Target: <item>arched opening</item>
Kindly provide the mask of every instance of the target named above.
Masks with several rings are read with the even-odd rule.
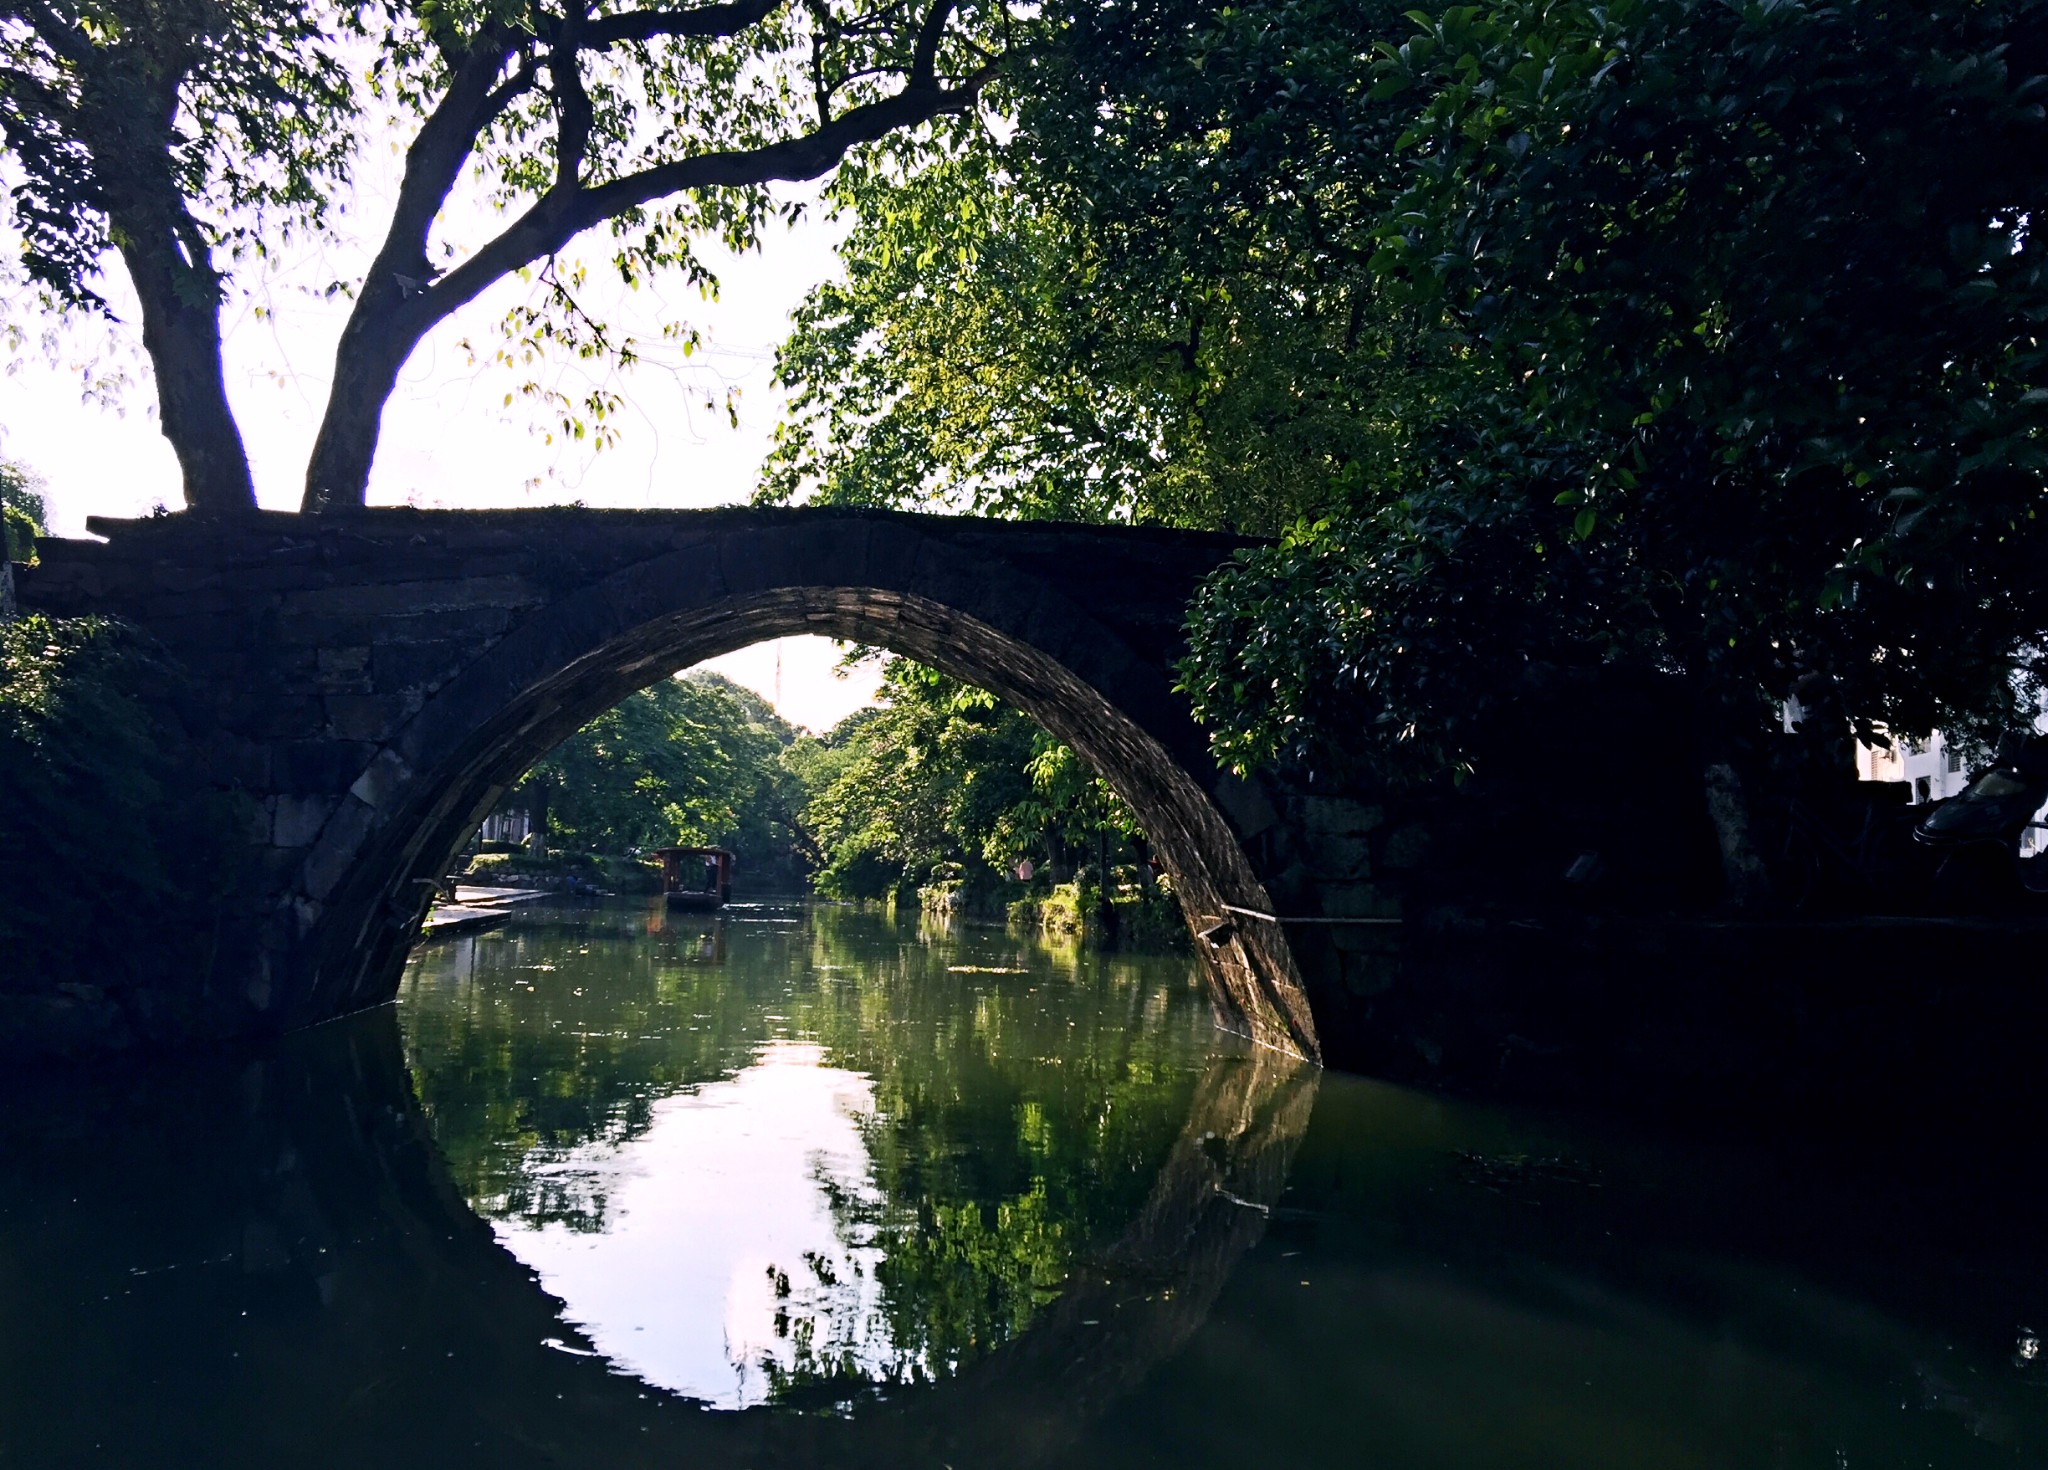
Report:
[[[305,1009],[332,1015],[389,998],[432,880],[527,768],[603,710],[679,669],[760,641],[793,634],[820,634],[889,649],[992,692],[1078,752],[1130,808],[1144,828],[1194,931],[1214,930],[1232,906],[1264,906],[1264,891],[1223,815],[1188,769],[1200,737],[1166,743],[1185,724],[1163,675],[1083,616],[1000,571],[969,566],[949,576],[951,597],[891,587],[794,585],[734,594],[729,583],[709,596],[678,567],[667,578],[640,570],[636,586],[602,583],[570,595],[506,639],[434,695],[379,753],[353,792],[361,808],[354,821],[331,822],[309,862]],[[1282,936],[1229,927],[1216,943],[1199,943],[1217,1023],[1269,1046],[1314,1059],[1319,1047],[1303,988]]]

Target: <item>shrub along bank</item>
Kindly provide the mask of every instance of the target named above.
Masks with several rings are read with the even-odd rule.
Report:
[[[210,790],[195,774],[186,732],[167,721],[182,674],[135,632],[108,620],[31,617],[0,623],[0,956],[0,1049],[38,1035],[37,1050],[133,1039],[164,1029],[203,1029],[206,983],[214,964],[219,915],[243,879],[241,830],[260,816],[253,804],[233,793]],[[145,985],[151,998],[147,1008],[136,997]]]

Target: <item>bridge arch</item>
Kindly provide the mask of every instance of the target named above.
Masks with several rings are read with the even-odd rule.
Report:
[[[1271,901],[1212,791],[1219,778],[1164,666],[1052,581],[924,530],[913,517],[788,520],[739,528],[586,577],[556,568],[538,605],[389,728],[306,852],[292,897],[283,992],[254,997],[289,1025],[327,1018],[389,999],[424,912],[429,885],[505,791],[553,746],[624,697],[690,664],[781,635],[816,633],[882,646],[990,690],[1075,748],[1139,816],[1194,931],[1216,925],[1232,905],[1270,911]],[[1299,969],[1275,925],[1234,925],[1220,946],[1199,943],[1219,1024],[1283,1051],[1320,1060],[1320,1045]]]

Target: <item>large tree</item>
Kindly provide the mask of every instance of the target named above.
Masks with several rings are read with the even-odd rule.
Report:
[[[1387,489],[1401,475],[1405,403],[1424,376],[1428,323],[1390,303],[1369,268],[1380,210],[1395,191],[1402,111],[1372,100],[1371,46],[1405,26],[1398,0],[1309,0],[1224,6],[1205,0],[1146,0],[1103,6],[1078,1],[1049,7],[1057,40],[1035,50],[1018,91],[1015,126],[977,135],[907,179],[871,170],[841,171],[831,198],[856,223],[843,245],[844,279],[823,284],[803,307],[777,365],[792,402],[764,483],[766,496],[852,503],[923,501],[995,514],[1152,522],[1273,532],[1326,507],[1351,484]]]
[[[856,213],[846,280],[815,295],[780,366],[796,393],[768,493],[883,502],[925,493],[999,513],[1112,515],[1278,532],[1284,540],[1214,580],[1194,611],[1187,687],[1230,763],[1343,762],[1426,780],[1468,764],[1499,702],[1548,670],[1621,666],[1689,680],[1714,746],[1756,749],[1794,690],[1835,729],[1993,728],[2016,717],[2048,622],[2048,374],[2046,6],[2038,0],[1946,0],[1907,7],[1855,0],[1504,0],[1426,14],[1336,0],[1133,0],[1114,6],[1071,0],[1050,10],[1059,43],[1038,51],[1015,129],[985,145],[1007,184],[984,205],[951,159],[902,184],[844,175],[838,196]]]
[[[1438,769],[1469,751],[1468,730],[1531,662],[1628,665],[1684,675],[1695,688],[1707,741],[1731,758],[1756,750],[1791,693],[1831,731],[1991,734],[2031,715],[2048,603],[2039,569],[2048,554],[2048,251],[2037,225],[2048,202],[2048,7],[2037,0],[1971,0],[1913,5],[1697,0],[1554,1],[1452,8],[1379,47],[1374,97],[1405,114],[1401,191],[1383,209],[1371,271],[1391,300],[1428,313],[1470,365],[1417,424],[1431,452],[1399,496],[1366,496],[1215,586],[1199,610],[1192,687],[1228,751],[1245,764],[1331,744],[1334,731],[1365,726],[1374,760]]]
[[[505,276],[550,259],[583,232],[609,227],[613,267],[629,281],[666,269],[709,280],[690,243],[706,231],[746,247],[774,210],[768,184],[820,177],[858,148],[967,112],[1002,64],[1020,26],[1007,0],[728,0],[724,3],[620,5],[603,0],[387,0],[358,7],[256,0],[0,0],[0,130],[20,179],[12,198],[27,271],[58,307],[105,311],[92,275],[116,254],[140,299],[142,340],[154,366],[163,429],[180,460],[188,506],[215,512],[253,507],[254,485],[222,377],[221,309],[238,267],[256,264],[293,233],[326,228],[369,112],[392,107],[415,122],[390,220],[353,297],[306,480],[304,508],[333,511],[363,505],[385,403],[407,358],[431,330]],[[542,334],[584,353],[614,350],[615,338],[583,314],[563,276],[546,271]],[[483,240],[450,239],[446,205],[469,176],[503,222]]]
[[[596,853],[677,843],[721,843],[735,846],[749,867],[777,871],[787,867],[794,805],[799,798],[780,758],[797,733],[763,699],[720,675],[700,670],[644,688],[596,718],[537,763],[524,782],[531,801],[542,807],[548,842]]]

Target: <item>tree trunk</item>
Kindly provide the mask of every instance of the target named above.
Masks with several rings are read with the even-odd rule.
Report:
[[[1769,874],[1755,846],[1750,828],[1749,809],[1739,776],[1732,764],[1724,760],[1708,764],[1703,775],[1707,810],[1717,836],[1728,900],[1737,909],[1753,909],[1766,902],[1770,894]]]
[[[329,399],[308,464],[302,511],[336,513],[361,509],[366,505],[368,482],[381,431],[382,414],[405,361],[420,337],[397,320],[403,313],[384,297],[397,289],[373,270],[337,348],[336,367]]]
[[[121,252],[141,303],[144,346],[154,368],[162,430],[180,462],[186,505],[202,515],[254,511],[256,503],[247,453],[226,396],[219,319],[220,279],[203,257],[187,263],[169,220],[117,219],[124,240]]]
[[[552,783],[546,780],[538,780],[531,783],[528,789],[530,830],[541,834],[544,841],[549,828],[553,790]]]

